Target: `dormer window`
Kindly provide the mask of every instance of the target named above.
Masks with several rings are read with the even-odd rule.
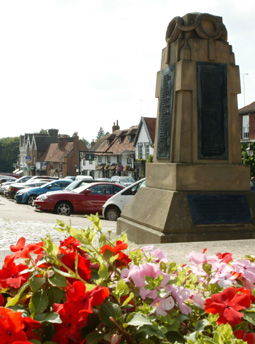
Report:
[[[118,142],[121,143],[122,142],[122,138],[120,137],[118,137]]]
[[[132,136],[130,135],[128,135],[128,142],[131,142],[132,138]]]

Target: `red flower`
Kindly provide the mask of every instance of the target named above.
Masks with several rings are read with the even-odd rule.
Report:
[[[229,253],[228,252],[221,254],[222,253],[217,253],[216,255],[220,260],[221,258],[223,262],[227,264],[231,261],[232,261],[232,253]]]
[[[109,295],[109,291],[106,287],[99,288],[101,287],[97,286],[93,289],[87,292],[84,284],[80,281],[75,281],[72,286],[68,287],[66,293],[67,301],[63,304],[54,304],[54,311],[59,313],[63,324],[56,324],[55,327],[56,331],[52,339],[54,341],[58,344],[74,344],[78,343],[80,344],[82,339],[81,334],[81,330],[87,323],[87,319],[89,314],[93,313],[93,308],[101,304]]]
[[[7,308],[0,307],[0,343],[3,344],[10,344],[16,341],[23,341],[23,342],[27,340],[27,337],[23,330],[24,329],[24,325],[21,314],[20,312],[14,312],[11,310]]]
[[[0,294],[0,306],[3,306],[4,304],[4,296],[3,298],[2,294]]]
[[[251,304],[251,297],[244,288],[226,288],[224,291],[218,294],[215,294],[210,298],[205,301],[205,310],[207,313],[220,314],[217,322],[219,325],[223,323],[224,324],[229,323],[232,327],[237,324],[240,324],[242,320],[243,314],[239,311],[245,308],[249,308]]]
[[[247,344],[255,344],[255,334],[253,333],[248,333],[242,330],[236,330],[238,331],[234,331],[234,334],[237,339],[241,339],[245,342],[247,342]]]
[[[38,329],[41,328],[41,323],[29,317],[23,317],[23,321],[25,326],[24,329],[24,331],[28,339],[35,339],[39,340],[39,338],[36,334],[35,332],[37,328]]]
[[[11,255],[6,256],[4,264],[8,264],[10,260],[14,261],[16,259],[21,258],[25,259],[29,258],[31,253],[38,255],[37,260],[39,260],[42,256],[44,251],[43,250],[43,243],[41,242],[35,244],[33,243],[25,246],[26,239],[22,236],[18,241],[16,245],[10,245],[10,250],[15,253]]]
[[[78,255],[78,273],[81,278],[87,282],[90,278],[91,274],[90,265],[90,260],[84,257],[83,257],[78,253],[74,251],[66,250],[62,249],[61,252],[65,254],[61,257],[61,262],[63,263],[69,268],[73,271],[75,271],[75,267],[76,255]],[[67,278],[67,279],[71,285],[75,279],[71,278]],[[67,270],[63,267],[62,266],[61,270],[65,271]]]
[[[21,264],[16,265],[13,260],[9,260],[6,264],[4,264],[2,269],[0,271],[0,287],[5,288],[9,287],[18,288],[26,282],[29,276],[29,271],[28,273],[20,274],[23,270],[27,269],[27,265]]]
[[[108,251],[109,252],[113,254],[111,255],[118,255],[118,257],[116,261],[118,267],[123,267],[128,265],[131,260],[131,259],[124,253],[120,251],[124,250],[128,248],[128,246],[125,242],[119,241],[117,241],[115,246],[113,247],[112,247],[109,245],[104,245],[101,249],[101,253],[103,254]]]

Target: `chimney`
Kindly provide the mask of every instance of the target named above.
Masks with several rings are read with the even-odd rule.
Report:
[[[114,121],[112,128],[112,132],[113,132],[120,129],[119,125],[118,124],[118,119],[116,122],[116,126]]]
[[[63,150],[67,144],[68,143],[67,136],[68,135],[60,135],[58,138],[58,145],[59,149]]]
[[[94,146],[96,142],[95,143],[94,139],[92,139],[91,146],[92,148]]]

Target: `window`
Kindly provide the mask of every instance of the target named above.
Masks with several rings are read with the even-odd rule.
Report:
[[[102,155],[99,155],[98,158],[98,162],[102,162]]]
[[[121,155],[117,155],[117,163],[121,164],[122,162],[122,156]]]
[[[143,147],[142,143],[139,143],[138,146],[138,159],[142,159],[143,157]]]
[[[145,159],[147,159],[149,155],[149,144],[147,143],[145,143]]]
[[[109,154],[107,157],[107,163],[110,164],[111,162],[111,156]]]
[[[249,139],[249,115],[243,115],[242,118],[242,139]]]

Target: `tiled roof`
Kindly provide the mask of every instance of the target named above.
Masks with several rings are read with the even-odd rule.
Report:
[[[74,144],[73,142],[68,142],[64,147],[60,149],[58,143],[55,143],[51,144],[49,148],[43,161],[48,162],[64,162],[64,158],[72,151]]]
[[[146,131],[150,146],[154,144],[155,135],[156,123],[156,118],[145,117],[141,117],[136,136],[134,141],[134,145],[136,145],[139,135],[141,129],[144,124],[145,131]]]
[[[131,127],[133,128],[122,130],[117,130],[115,131],[111,134],[103,137],[98,145],[95,145],[91,148],[99,155],[101,153],[106,155],[107,153],[113,155],[121,155],[123,152],[128,151],[134,151],[135,149],[133,145],[134,141],[134,139],[137,129],[137,127]],[[111,137],[113,140],[108,141]],[[121,142],[119,142],[119,138],[121,138]],[[113,134],[115,135],[113,138]]]
[[[149,132],[152,143],[153,145],[154,143],[155,136],[156,124],[156,118],[154,118],[144,117],[144,121],[145,121]]]
[[[238,110],[239,114],[243,114],[254,113],[255,111],[255,102],[252,103]]]

